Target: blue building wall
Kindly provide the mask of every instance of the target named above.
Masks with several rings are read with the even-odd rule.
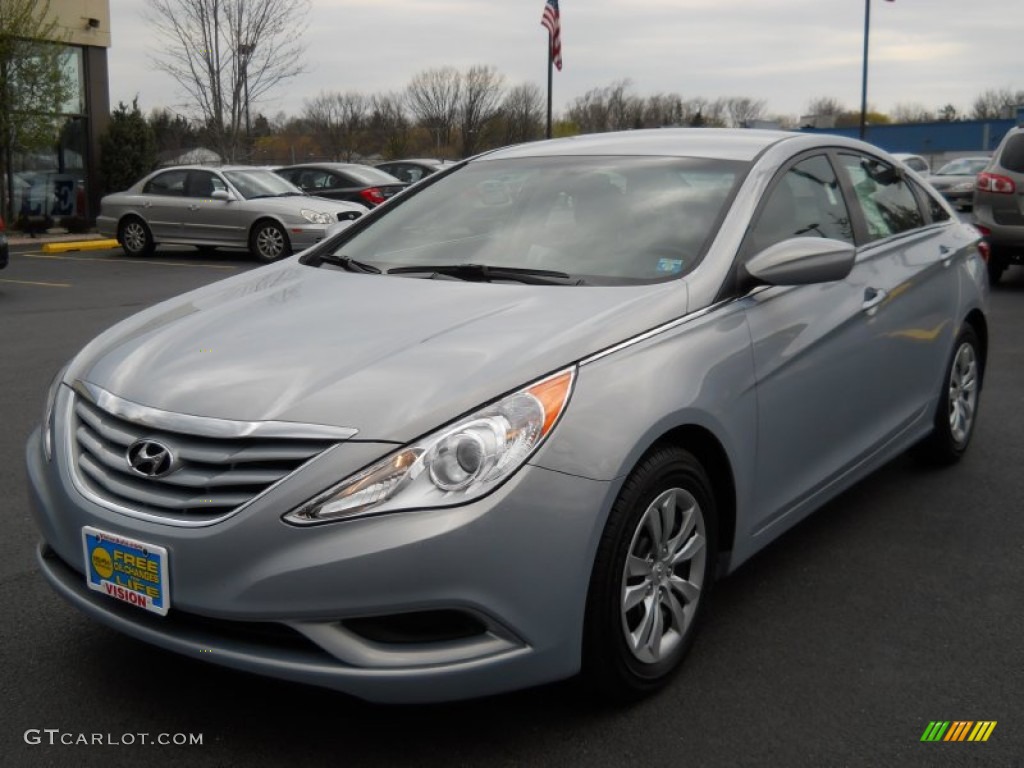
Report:
[[[869,125],[866,129],[866,140],[887,151],[930,155],[952,152],[969,152],[992,153],[1007,131],[1019,122],[1014,119],[989,119],[886,125]],[[855,138],[859,137],[859,127],[825,129],[803,128],[804,132],[832,134]]]

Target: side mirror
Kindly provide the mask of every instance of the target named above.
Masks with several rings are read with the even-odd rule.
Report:
[[[226,190],[221,189],[217,190],[214,190],[211,195],[211,199],[216,200],[225,201],[229,201],[233,199],[231,193]]]
[[[845,279],[852,269],[855,258],[855,247],[848,243],[828,238],[800,237],[785,240],[769,247],[753,256],[746,264],[747,273],[760,282],[772,285],[797,285],[823,283]]]

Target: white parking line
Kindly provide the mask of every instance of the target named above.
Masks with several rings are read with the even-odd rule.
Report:
[[[71,283],[58,283],[48,282],[30,281],[10,279],[0,278],[0,283],[9,283],[27,285],[32,285],[48,287],[56,287],[63,288],[72,287]]]
[[[196,267],[223,270],[238,270],[237,266],[193,263],[186,263],[145,260],[137,260],[121,258],[114,258],[58,255],[32,252],[24,252],[22,253],[12,253],[11,256],[21,256],[38,259],[82,261],[95,261],[114,264],[123,264],[123,263],[180,267]]]

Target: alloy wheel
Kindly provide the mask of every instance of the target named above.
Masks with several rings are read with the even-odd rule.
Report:
[[[636,659],[647,664],[654,664],[671,655],[683,640],[695,616],[704,584],[707,544],[703,514],[697,499],[683,488],[670,488],[654,499],[640,518],[630,544],[622,577],[621,598],[621,622],[628,648]]]

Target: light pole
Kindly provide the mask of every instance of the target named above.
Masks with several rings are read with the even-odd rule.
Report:
[[[238,53],[242,58],[242,70],[244,89],[245,123],[246,133],[246,145],[247,157],[251,150],[251,133],[250,110],[250,104],[248,84],[248,66],[250,58],[255,48],[255,42],[238,45]]]
[[[868,66],[869,36],[870,20],[871,0],[865,0],[865,12],[863,46],[862,83],[861,106],[859,128],[859,138],[864,141],[866,132],[867,94]],[[894,2],[894,0],[886,0],[889,2]]]
[[[859,138],[864,141],[866,132],[867,90],[868,64],[869,37],[871,0],[865,0],[865,11],[863,45],[862,78],[861,108],[860,112],[859,129]]]

